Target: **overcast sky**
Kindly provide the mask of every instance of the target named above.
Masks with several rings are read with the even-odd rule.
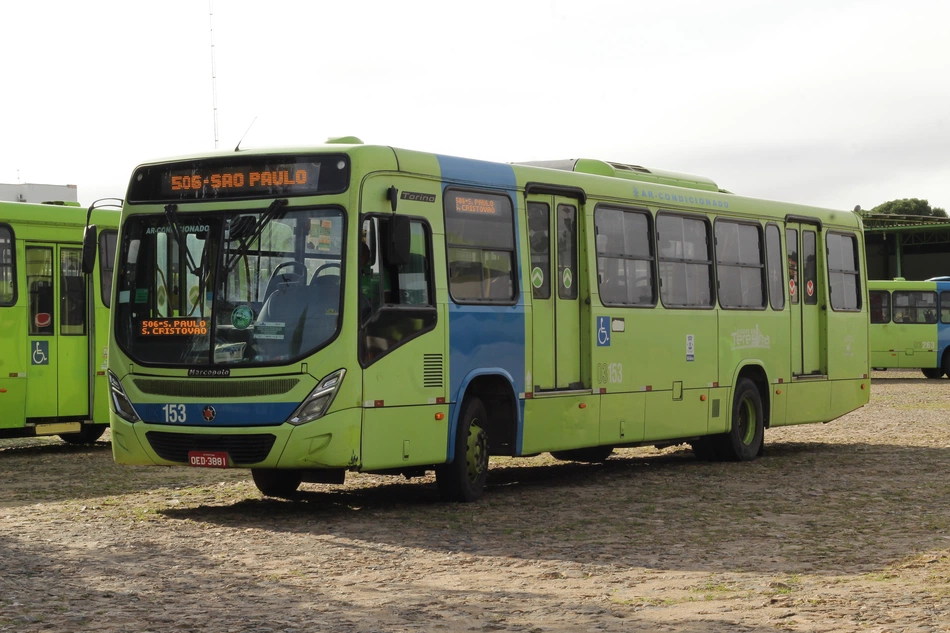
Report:
[[[467,3],[448,0],[276,0],[46,1],[0,1],[0,183],[77,184],[81,203],[107,196],[123,197],[131,170],[141,161],[215,149],[215,100],[219,149],[231,149],[245,135],[242,148],[319,144],[329,136],[356,135],[365,142],[499,161],[590,157],[703,175],[734,193],[846,209],[869,208],[893,198],[916,197],[950,210],[950,0],[479,0]]]

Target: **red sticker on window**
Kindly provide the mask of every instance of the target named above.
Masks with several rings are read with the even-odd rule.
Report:
[[[37,328],[42,328],[49,327],[51,323],[52,318],[50,313],[41,312],[36,314],[34,318],[34,323]]]

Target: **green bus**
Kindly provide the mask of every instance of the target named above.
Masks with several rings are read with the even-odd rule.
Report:
[[[118,210],[91,207],[87,210],[74,203],[44,203],[0,202],[0,367],[0,438],[57,435],[70,444],[95,442],[109,426],[109,412],[106,368],[112,275],[119,217]],[[84,231],[90,218],[100,226],[91,236],[98,255],[91,276],[82,269]]]
[[[950,278],[934,278],[926,281],[910,281],[898,279],[888,281],[868,280],[869,293],[871,366],[876,369],[907,368],[919,368],[927,378],[937,379],[950,372],[950,354],[947,349],[950,342]]]
[[[349,136],[310,148],[216,153],[142,164],[132,174],[120,227],[109,373],[114,409],[111,422],[114,459],[121,464],[249,468],[262,494],[291,496],[302,482],[343,482],[347,471],[419,475],[434,470],[439,492],[447,500],[473,501],[483,493],[490,456],[529,456],[547,452],[566,460],[602,461],[618,446],[690,444],[700,459],[751,460],[762,454],[765,428],[832,420],[868,402],[869,376],[864,246],[861,221],[854,213],[746,198],[724,191],[709,179],[590,159],[527,164],[495,163],[367,144]]]

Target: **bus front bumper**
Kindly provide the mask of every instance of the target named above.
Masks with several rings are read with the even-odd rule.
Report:
[[[228,454],[226,466],[240,468],[278,468],[323,469],[356,468],[360,466],[360,449],[362,409],[352,408],[330,413],[314,421],[298,426],[287,423],[275,426],[247,427],[207,427],[152,424],[141,422],[131,423],[111,413],[112,448],[115,463],[129,465],[202,465],[191,461],[191,456],[197,454]]]

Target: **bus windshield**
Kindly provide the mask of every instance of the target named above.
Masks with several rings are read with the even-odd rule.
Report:
[[[132,215],[125,223],[116,269],[118,289],[115,310],[115,339],[132,360],[144,364],[172,366],[253,365],[283,362],[312,353],[335,336],[340,323],[342,255],[345,234],[343,209],[326,207],[275,211],[271,209],[225,213]]]

